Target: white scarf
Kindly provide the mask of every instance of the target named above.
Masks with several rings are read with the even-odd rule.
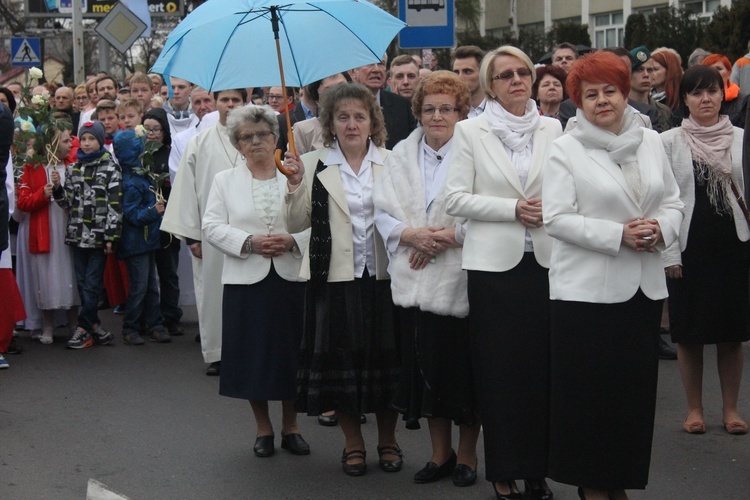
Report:
[[[494,100],[488,100],[483,114],[487,119],[493,132],[509,150],[509,157],[518,174],[521,185],[525,187],[532,161],[532,140],[533,134],[540,125],[540,116],[534,100],[529,99],[526,104],[525,111],[522,116],[517,116],[507,111],[501,104]]]
[[[618,136],[589,122],[581,109],[577,109],[577,126],[569,134],[589,149],[597,149],[606,151],[610,159],[620,166],[624,176],[637,201],[641,202],[642,189],[640,168],[637,159],[637,151],[642,142],[643,131],[635,117],[632,109],[628,106],[624,110],[622,127]]]

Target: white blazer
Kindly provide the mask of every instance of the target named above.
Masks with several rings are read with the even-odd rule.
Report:
[[[532,163],[526,185],[522,187],[517,173],[500,139],[491,131],[489,123],[484,115],[456,123],[452,156],[446,183],[447,214],[468,219],[467,231],[463,249],[463,269],[502,272],[513,269],[521,260],[524,254],[526,229],[516,218],[516,205],[519,199],[542,197],[543,166],[547,159],[551,142],[562,134],[559,120],[540,116],[540,125],[533,135]],[[532,238],[536,260],[542,267],[549,267],[551,240],[542,228],[529,229]],[[543,200],[543,213],[547,202]]]
[[[240,167],[220,172],[214,177],[202,221],[203,236],[212,245],[224,254],[224,261],[222,273],[222,284],[242,284],[247,285],[259,282],[268,275],[272,261],[277,274],[288,281],[305,281],[299,278],[302,255],[299,249],[307,248],[309,239],[309,229],[291,234],[295,240],[298,251],[287,252],[278,257],[266,258],[258,254],[242,254],[241,250],[247,237],[253,234],[267,234],[268,228],[261,220],[254,205],[253,188],[254,179],[248,168]],[[278,170],[276,178],[279,189],[279,215],[274,227],[274,234],[288,233],[284,201],[287,179]]]
[[[667,298],[667,288],[660,252],[677,240],[683,205],[679,198],[679,191],[658,134],[644,128],[642,143],[637,152],[643,190],[641,203],[637,202],[619,166],[611,161],[605,150],[587,148],[571,136],[565,135],[553,142],[545,172],[545,183],[543,189],[545,229],[554,238],[549,274],[551,299],[599,303],[622,303],[633,297],[639,289],[652,300]],[[664,241],[655,253],[638,252],[622,244],[623,226],[637,218],[656,219],[659,223]]]
[[[680,227],[679,244],[675,243],[667,248],[663,255],[663,266],[682,265],[681,254],[687,247],[689,229],[695,202],[695,184],[692,153],[683,135],[681,127],[660,134],[668,158],[681,193],[681,199],[685,205],[684,211],[684,218]],[[743,130],[734,126],[734,138],[731,148],[732,178],[742,196],[744,192],[744,182],[742,164]],[[731,206],[737,234],[740,241],[748,241],[750,237],[750,230],[735,195],[730,190],[726,194]]]
[[[329,221],[332,239],[331,246],[331,257],[328,276],[328,282],[354,281],[354,262],[351,217],[340,173],[340,165],[331,164],[318,177],[329,194]],[[302,184],[292,193],[287,193],[287,222],[291,230],[298,231],[310,228],[311,222],[311,196],[314,176],[319,160],[325,161],[330,150],[326,148],[301,155],[305,170]],[[377,230],[374,232],[375,242],[376,278],[380,280],[389,278],[387,271],[388,260],[383,240]],[[299,276],[310,280],[309,245],[305,245],[303,261]],[[374,180],[380,175],[383,165],[372,162]],[[383,148],[378,148],[381,157],[384,161],[390,152]]]

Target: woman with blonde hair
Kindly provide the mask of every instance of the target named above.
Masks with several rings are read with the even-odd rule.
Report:
[[[487,98],[484,112],[476,117],[456,124],[451,163],[446,182],[446,213],[469,220],[462,255],[462,268],[468,272],[468,298],[471,310],[470,339],[476,376],[478,403],[484,433],[486,474],[498,499],[521,498],[514,479],[524,479],[527,493],[539,500],[553,497],[544,479],[547,475],[549,411],[549,314],[550,310],[548,272],[551,241],[542,226],[544,208],[542,199],[543,171],[550,145],[562,132],[559,120],[540,115],[532,95],[532,86],[536,77],[534,65],[524,52],[512,46],[503,46],[487,54],[480,65],[480,85]]]

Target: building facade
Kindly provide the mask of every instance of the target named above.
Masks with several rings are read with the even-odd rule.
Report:
[[[693,11],[697,16],[709,19],[719,6],[731,7],[731,0],[537,0],[482,0],[484,15],[480,22],[480,30],[482,34],[500,37],[507,34],[516,33],[521,29],[545,32],[560,22],[574,22],[588,25],[590,35],[594,49],[623,45],[625,24],[630,14],[641,13],[647,16],[657,11],[671,7],[682,8]]]

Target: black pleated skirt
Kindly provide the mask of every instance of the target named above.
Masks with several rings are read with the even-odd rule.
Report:
[[[296,374],[298,369],[299,351],[303,328],[303,311],[305,283],[286,281],[277,274],[272,266],[268,276],[261,281],[251,285],[224,285],[223,310],[222,352],[219,391],[223,396],[252,400],[294,400],[296,396]]]
[[[301,349],[301,363],[297,378],[298,388],[296,410],[312,416],[333,410],[352,415],[388,410],[400,377],[399,330],[391,295],[390,280],[377,280],[366,273],[363,277],[352,281],[327,283],[309,283],[305,301],[305,325]]]
[[[392,406],[403,415],[403,419],[409,422],[424,417],[437,417],[449,419],[458,424],[473,425],[476,421],[474,387],[470,350],[469,319],[439,315],[413,308],[397,308],[400,319],[402,374]]]
[[[548,444],[550,304],[548,270],[538,264],[532,252],[527,252],[517,267],[505,272],[468,271],[468,292],[471,311],[471,344],[480,413],[484,437],[486,478],[493,482],[524,478],[533,479],[547,477]]]
[[[748,286],[748,275],[750,268],[750,242],[743,242],[738,239],[732,214],[717,214],[709,200],[705,185],[695,181],[695,203],[688,234],[687,247],[682,254],[683,277],[678,279],[668,279],[669,295],[670,329],[672,342],[686,344],[713,344],[729,342],[744,342],[750,340],[750,294]]]
[[[662,302],[650,300],[640,290],[628,302],[614,304],[600,304],[566,301],[552,301],[550,452],[549,477],[558,482],[601,490],[644,489],[648,481],[655,411],[658,368],[657,351]]]

